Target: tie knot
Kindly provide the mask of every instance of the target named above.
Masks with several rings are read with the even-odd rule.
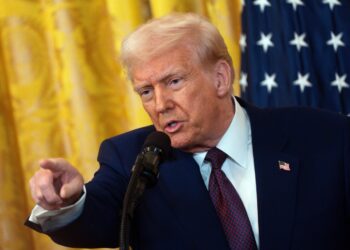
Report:
[[[205,158],[207,161],[211,162],[212,168],[215,169],[221,169],[222,165],[224,162],[227,156],[224,152],[219,149],[215,147],[209,150]]]

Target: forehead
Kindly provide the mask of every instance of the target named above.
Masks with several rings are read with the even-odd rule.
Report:
[[[169,50],[159,55],[153,57],[138,64],[133,67],[131,74],[132,80],[133,82],[150,81],[155,81],[164,77],[170,74],[177,74],[184,73],[190,70],[195,66],[194,53],[187,49],[181,48],[176,48],[178,49]]]

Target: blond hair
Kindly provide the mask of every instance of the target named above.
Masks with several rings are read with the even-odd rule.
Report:
[[[206,19],[196,14],[190,13],[175,13],[157,19],[153,19],[142,25],[123,40],[121,50],[121,61],[130,78],[133,69],[137,64],[146,62],[152,58],[163,54],[170,50],[180,46],[185,47],[194,52],[196,60],[204,65],[209,65],[214,63],[221,59],[225,60],[230,65],[232,76],[233,74],[233,69],[231,56],[229,54],[225,43],[217,28]]]

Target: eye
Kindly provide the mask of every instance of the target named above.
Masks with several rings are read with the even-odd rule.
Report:
[[[173,79],[173,81],[172,79],[170,83],[173,84],[178,84],[180,81],[180,79]]]
[[[141,97],[142,101],[147,101],[151,99],[153,94],[153,93],[152,89],[146,88],[142,89],[141,88],[138,92],[139,96]]]
[[[175,78],[171,80],[170,79],[169,85],[171,88],[176,89],[180,88],[182,84],[181,84],[183,80],[182,78]]]

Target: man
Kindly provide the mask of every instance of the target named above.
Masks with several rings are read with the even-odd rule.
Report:
[[[170,138],[173,149],[172,159],[161,164],[159,180],[156,186],[146,191],[135,212],[131,241],[133,249],[324,249],[350,249],[350,127],[348,118],[338,115],[312,109],[292,108],[261,110],[231,96],[233,77],[232,62],[224,42],[216,28],[204,19],[193,14],[175,14],[147,22],[125,39],[122,48],[122,59],[133,85],[154,125],[136,130],[106,140],[102,143],[98,157],[100,168],[91,181],[84,186],[82,176],[64,159],[47,159],[40,162],[41,168],[30,181],[33,198],[37,204],[27,224],[40,232],[45,232],[57,243],[74,247],[117,247],[118,240],[122,202],[130,176],[131,168],[147,135],[156,130],[165,132]]]

